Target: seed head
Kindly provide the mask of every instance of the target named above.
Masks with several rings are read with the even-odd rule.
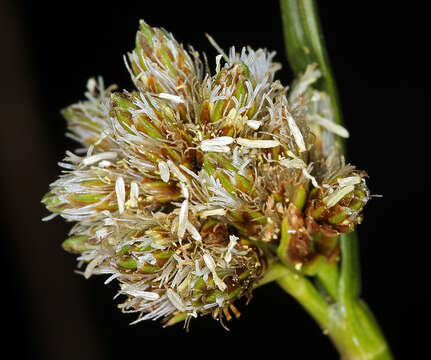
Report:
[[[245,48],[238,53],[234,48],[217,56],[215,74],[202,64],[199,53],[192,49],[186,50],[166,31],[151,27],[141,20],[134,49],[125,61],[136,89],[129,91],[116,91],[115,85],[105,89],[102,79],[90,79],[87,85],[86,100],[63,110],[70,136],[84,146],[75,153],[67,152],[61,166],[65,169],[42,201],[51,212],[75,223],[63,245],[65,250],[77,254],[80,266],[86,264],[83,274],[87,278],[95,274],[110,274],[105,283],[116,279],[126,300],[119,306],[124,312],[138,312],[138,321],[163,318],[167,325],[206,313],[220,319],[240,315],[233,302],[242,297],[250,298],[253,286],[265,273],[268,262],[280,261],[299,269],[320,255],[337,262],[338,246],[337,235],[352,230],[362,218],[362,210],[369,197],[364,172],[344,163],[334,144],[336,136],[346,136],[347,131],[334,123],[327,95],[311,87],[320,74],[313,64],[289,91],[273,78],[280,65],[272,61],[276,53]]]

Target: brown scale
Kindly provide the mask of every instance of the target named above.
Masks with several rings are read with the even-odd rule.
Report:
[[[220,222],[216,220],[208,220],[202,225],[200,232],[202,240],[205,244],[211,244],[223,246],[227,246],[229,242],[228,237],[229,239],[229,233],[226,224]]]
[[[178,52],[177,57],[177,63],[176,61],[177,66],[186,76],[191,74],[192,72],[192,71],[188,65],[185,60],[184,51],[182,44],[180,44],[181,51]],[[181,84],[177,84],[178,87]],[[180,78],[179,78],[179,79],[183,80]]]
[[[239,233],[250,239],[259,240],[259,234],[262,230],[262,227],[266,224],[267,220],[263,217],[260,219],[256,219],[255,217],[251,216],[248,210],[243,211],[234,211],[236,212],[231,211],[228,213],[231,218],[230,220],[232,225],[239,231]]]
[[[310,206],[308,204],[305,212],[306,216],[306,226],[309,232],[313,234],[322,233],[326,237],[331,237],[338,236],[340,232],[336,226],[319,220],[325,220],[330,217],[330,213],[329,209],[325,209],[321,216],[316,220],[311,214],[316,208],[313,207],[313,201]]]
[[[159,89],[156,84],[155,76],[151,74],[151,75],[148,76],[147,83],[146,85],[149,89],[150,90],[155,93],[159,92]]]
[[[153,61],[154,63],[155,59],[153,55],[153,49],[151,45],[140,31],[138,31],[136,37],[136,45],[140,45],[143,51],[145,57],[147,57]],[[152,31],[152,35],[154,35],[154,31]],[[142,54],[138,53],[139,57],[140,56]],[[138,71],[136,74],[140,73]]]
[[[307,263],[313,259],[316,254],[312,247],[313,239],[307,230],[304,225],[305,225],[302,213],[291,203],[288,207],[286,214],[288,218],[289,226],[289,230],[294,230],[295,232],[289,234],[290,238],[288,250],[288,256],[292,263],[300,263],[302,264]]]
[[[201,107],[198,119],[198,123],[204,126],[208,124],[210,121],[210,106],[208,101],[205,101],[201,106]]]
[[[156,181],[149,179],[147,179],[139,183],[145,194],[144,202],[150,203],[155,202],[164,203],[174,201],[180,199],[182,196],[181,191],[175,183],[171,184],[160,181]]]
[[[149,162],[157,163],[157,161],[161,159],[160,153],[161,154],[162,154],[164,149],[160,151],[155,152],[149,151],[144,148],[140,145],[138,146],[134,146],[134,148],[136,155],[138,155],[141,159],[146,160]]]
[[[339,242],[339,238],[337,237],[330,237],[322,236],[321,238],[315,241],[315,248],[318,253],[321,254],[326,257],[329,261],[330,262],[335,262],[339,259],[340,249]]]
[[[233,136],[233,135],[235,132],[235,127],[232,125],[224,125],[221,130],[219,134],[219,136]]]

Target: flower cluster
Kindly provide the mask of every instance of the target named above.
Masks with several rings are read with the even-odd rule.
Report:
[[[209,313],[219,319],[240,315],[233,302],[240,297],[249,297],[254,286],[264,275],[269,263],[280,260],[297,271],[312,272],[313,266],[320,261],[337,262],[339,252],[338,235],[352,230],[361,220],[361,212],[370,195],[364,181],[365,173],[345,164],[335,145],[336,136],[348,137],[347,130],[334,123],[328,95],[311,87],[321,74],[313,64],[288,90],[273,78],[280,65],[273,62],[274,53],[246,48],[237,53],[232,47],[227,55],[219,49],[214,74],[194,49],[185,50],[167,31],[151,27],[141,20],[135,48],[125,61],[136,89],[132,91],[116,91],[115,85],[105,88],[102,79],[90,79],[87,84],[86,100],[70,106],[62,112],[68,123],[69,136],[84,146],[74,153],[66,152],[62,174],[42,201],[51,212],[75,223],[63,248],[77,254],[80,266],[87,264],[82,274],[87,278],[94,274],[108,274],[105,284],[115,279],[120,285],[119,294],[127,297],[119,307],[125,312],[138,312],[137,321],[163,318],[167,324]]]

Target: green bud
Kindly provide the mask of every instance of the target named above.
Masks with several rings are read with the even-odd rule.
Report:
[[[299,185],[296,190],[293,197],[292,201],[295,206],[300,210],[302,210],[305,204],[307,197],[307,193],[303,185]]]
[[[99,133],[103,130],[101,124],[91,120],[89,117],[85,116],[81,109],[77,109],[73,105],[65,109],[61,110],[61,113],[66,120],[70,123],[74,123],[75,122],[79,124],[84,127]]]
[[[76,237],[71,237],[64,241],[62,244],[63,249],[69,252],[74,253],[81,253],[89,249],[87,245],[87,242],[88,236],[74,236]]]
[[[127,258],[118,260],[117,263],[120,266],[127,269],[132,270],[136,270],[137,268],[137,264],[135,260],[133,258],[129,257]]]
[[[76,204],[89,204],[98,202],[103,199],[106,195],[105,193],[79,193],[75,194],[70,194],[67,198],[69,202]]]
[[[43,197],[42,201],[45,205],[48,210],[55,213],[61,213],[67,203],[68,202],[61,197],[59,197],[55,196],[52,192],[49,192]]]
[[[164,326],[171,326],[177,323],[184,321],[187,317],[187,313],[185,312],[181,313],[177,312],[171,317],[169,319],[165,324]]]
[[[159,266],[147,265],[148,264],[141,266],[140,265],[139,270],[145,273],[153,273],[158,272],[161,268]]]
[[[194,64],[181,45],[176,42],[170,35],[161,29],[151,27],[143,21],[141,21],[139,30],[136,36],[136,46],[134,51],[129,56],[132,74],[138,87],[143,90],[157,93],[166,92],[170,92],[164,88],[165,84],[163,77],[170,77],[175,84],[179,86],[183,85],[187,76],[195,71]],[[162,79],[158,74],[152,73],[150,68],[147,67],[148,62],[153,64],[163,75]]]
[[[156,259],[166,260],[170,258],[173,254],[174,252],[170,250],[166,251],[163,251],[155,253],[154,255]]]

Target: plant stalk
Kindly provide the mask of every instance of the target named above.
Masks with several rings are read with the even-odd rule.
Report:
[[[360,292],[360,273],[358,240],[355,232],[341,236],[341,261],[338,282],[331,286],[331,300],[321,294],[310,279],[293,271],[280,263],[271,264],[271,277],[276,279],[281,288],[291,295],[306,309],[332,341],[344,360],[391,360],[392,356],[387,343],[373,315],[364,302],[359,298]],[[342,117],[337,88],[330,66],[324,43],[316,5],[313,0],[280,0],[281,12],[287,56],[290,66],[296,75],[303,73],[308,65],[316,62],[323,76],[316,85],[318,89],[325,92],[330,96],[334,114],[334,121],[342,125]],[[340,152],[345,153],[345,147],[342,139],[338,138],[336,144]],[[317,279],[325,281],[325,274],[318,274]]]
[[[280,276],[277,281],[281,288],[295,298],[307,311],[316,321],[322,329],[323,333],[328,335],[334,344],[343,360],[391,360],[392,356],[378,325],[365,303],[358,299],[347,303],[340,302],[332,303],[327,302],[325,297],[320,294],[312,282],[304,276],[297,274],[287,267],[281,264],[274,264]]]

